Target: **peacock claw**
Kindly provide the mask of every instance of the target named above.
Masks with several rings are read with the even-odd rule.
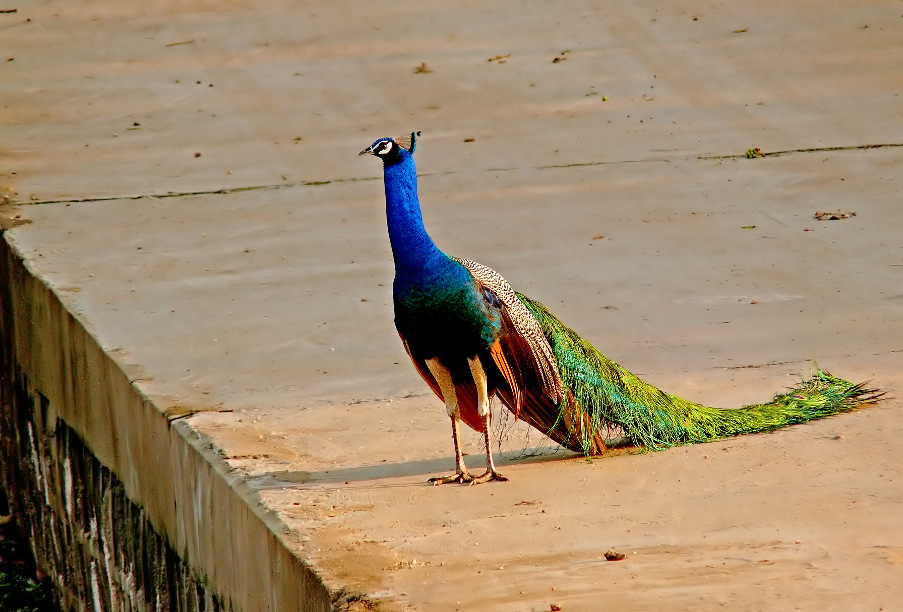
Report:
[[[472,486],[476,484],[481,484],[493,480],[504,482],[509,480],[508,478],[499,473],[495,471],[490,470],[480,476],[474,477],[470,480],[469,485]]]
[[[464,471],[463,472],[459,471],[452,475],[441,477],[434,477],[427,480],[435,486],[457,482],[463,484],[472,483],[475,477],[468,472]]]

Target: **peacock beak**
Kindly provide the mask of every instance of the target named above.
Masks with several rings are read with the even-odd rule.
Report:
[[[361,156],[368,154],[374,154],[374,145],[372,145],[361,151],[358,155]]]

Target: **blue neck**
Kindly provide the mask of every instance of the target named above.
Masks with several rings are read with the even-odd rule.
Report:
[[[384,178],[386,198],[388,230],[397,273],[415,274],[429,267],[432,262],[445,258],[444,254],[439,250],[425,230],[417,193],[417,177],[414,159],[410,153],[402,149],[396,159],[386,161],[384,168]]]

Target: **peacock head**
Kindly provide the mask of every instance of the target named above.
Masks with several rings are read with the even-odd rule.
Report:
[[[397,161],[403,149],[409,154],[413,154],[416,148],[417,138],[421,135],[421,131],[413,132],[408,136],[393,138],[381,138],[376,141],[370,146],[359,153],[359,155],[371,154],[382,159],[385,163],[389,164]]]

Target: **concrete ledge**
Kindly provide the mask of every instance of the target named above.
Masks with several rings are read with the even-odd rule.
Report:
[[[212,444],[185,421],[172,421],[136,390],[120,367],[103,351],[79,320],[65,310],[55,294],[30,272],[6,240],[0,241],[0,362],[2,366],[2,481],[19,516],[25,516],[40,568],[51,574],[67,608],[105,610],[329,610],[331,597],[322,582],[283,545],[279,520],[262,507],[256,494],[243,485]]]

